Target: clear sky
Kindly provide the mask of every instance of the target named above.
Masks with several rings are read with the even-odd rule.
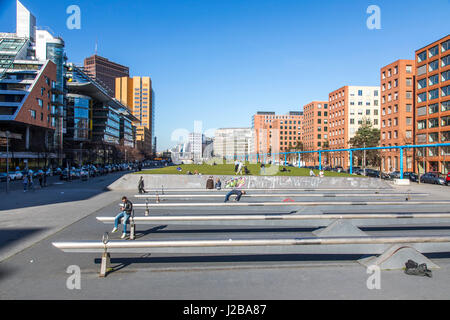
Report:
[[[414,59],[414,51],[450,33],[450,0],[407,1],[401,0],[344,0],[317,1],[287,0],[103,0],[22,0],[23,4],[36,16],[38,26],[46,26],[65,39],[68,60],[81,65],[84,58],[93,54],[98,39],[98,54],[118,63],[129,66],[131,76],[151,76],[156,96],[155,132],[158,139],[158,152],[175,144],[170,139],[171,133],[178,128],[194,131],[194,120],[202,121],[204,130],[223,127],[251,127],[251,115],[259,111],[274,111],[280,114],[301,110],[304,105],[313,100],[326,100],[329,92],[345,85],[379,85],[379,68],[398,59]],[[0,0],[0,32],[15,32],[15,0]],[[70,30],[66,27],[67,7],[74,4],[81,8],[81,30]],[[369,30],[365,24],[370,15],[366,11],[369,5],[378,5],[381,10],[381,30]]]

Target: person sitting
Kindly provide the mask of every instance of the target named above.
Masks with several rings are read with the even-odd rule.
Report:
[[[221,182],[219,178],[217,178],[215,185],[216,190],[221,190]]]
[[[122,196],[122,202],[121,206],[122,210],[115,218],[115,222],[114,227],[112,231],[112,233],[114,233],[118,231],[118,225],[121,218],[123,218],[122,222],[123,224],[123,233],[121,237],[123,240],[127,235],[127,224],[132,212],[133,208],[133,206],[130,200],[128,200],[126,196]]]
[[[316,176],[313,170],[311,168],[310,170],[310,177],[316,177]]]
[[[247,193],[244,191],[239,190],[235,189],[231,191],[226,195],[225,200],[224,202],[228,202],[231,195],[236,195],[236,198],[234,200],[235,202],[239,202],[243,194],[244,195]]]
[[[214,189],[214,183],[213,176],[210,176],[207,181],[206,184],[206,189]]]

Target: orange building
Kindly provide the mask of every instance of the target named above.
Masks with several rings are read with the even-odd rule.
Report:
[[[380,146],[398,146],[414,143],[414,99],[415,69],[414,60],[398,60],[380,69],[381,71],[381,113]],[[381,150],[382,170],[386,172],[398,171],[400,168],[400,152],[397,150]],[[405,150],[403,167],[405,171],[414,171],[413,150]]]
[[[303,107],[304,116],[303,121],[303,135],[302,140],[304,151],[310,151],[329,148],[328,139],[328,101],[313,101]],[[306,165],[314,165],[318,160],[318,155],[316,154],[308,155],[310,154],[306,154],[302,157]],[[327,164],[327,159],[324,159],[324,163]]]
[[[150,77],[135,77],[131,78],[127,77],[115,78],[116,83],[115,85],[116,99],[128,107],[135,117],[140,121],[133,124],[136,126],[136,140],[138,148],[150,154],[152,153],[152,140],[154,136],[154,94]]]
[[[416,133],[415,140],[417,144],[450,143],[450,138],[450,34],[443,38],[415,51],[416,64],[416,92],[415,96],[416,100],[415,112],[416,120]],[[439,171],[443,173],[447,173],[450,167],[448,159],[450,158],[450,147],[437,147],[435,148],[428,148],[424,151],[421,147],[417,149],[417,153],[418,167],[420,172]]]
[[[379,96],[380,86],[345,86],[330,93],[329,98],[328,137],[330,149],[350,149],[349,140],[354,137],[360,126],[364,123],[371,123],[374,128],[380,128],[380,98]],[[347,151],[330,152],[330,164],[334,167],[340,166],[344,168],[349,168],[349,155]]]
[[[296,148],[298,143],[302,138],[302,130],[303,112],[290,112],[285,115],[276,115],[275,112],[257,112],[257,114],[253,116],[252,123],[252,127],[254,131],[254,144],[253,153],[261,154],[287,152]]]

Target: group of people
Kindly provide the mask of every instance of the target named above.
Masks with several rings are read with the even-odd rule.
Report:
[[[235,175],[237,175],[246,174],[246,175],[250,173],[250,172],[245,164],[238,160],[235,160],[234,164],[235,166]]]
[[[310,169],[310,177],[316,177],[316,175],[312,169]],[[320,178],[324,177],[324,171],[322,170],[320,170],[319,175]]]
[[[33,172],[30,169],[23,177],[23,182],[24,192],[26,192],[29,190],[34,190]],[[44,172],[38,174],[38,178],[40,187],[42,188],[46,186],[47,186],[47,176],[46,172]]]
[[[212,190],[211,189],[221,190],[222,186],[222,183],[220,179],[221,178],[217,178],[215,182],[213,176],[210,176],[207,181],[206,184],[206,189]]]

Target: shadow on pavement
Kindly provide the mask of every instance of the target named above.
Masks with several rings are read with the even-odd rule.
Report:
[[[1,250],[6,247],[19,240],[22,240],[38,232],[40,232],[46,230],[46,228],[31,228],[29,229],[0,229],[0,250]]]
[[[42,188],[35,184],[35,189],[23,193],[23,187],[6,193],[2,187],[0,194],[2,200],[0,210],[10,210],[29,207],[68,202],[84,200],[88,199],[108,190],[107,186],[111,184],[122,176],[132,172],[117,172],[102,176],[90,178],[88,181],[75,180],[70,182],[61,181],[56,177],[51,181],[49,181],[49,186]],[[4,183],[1,184],[3,188]]]

